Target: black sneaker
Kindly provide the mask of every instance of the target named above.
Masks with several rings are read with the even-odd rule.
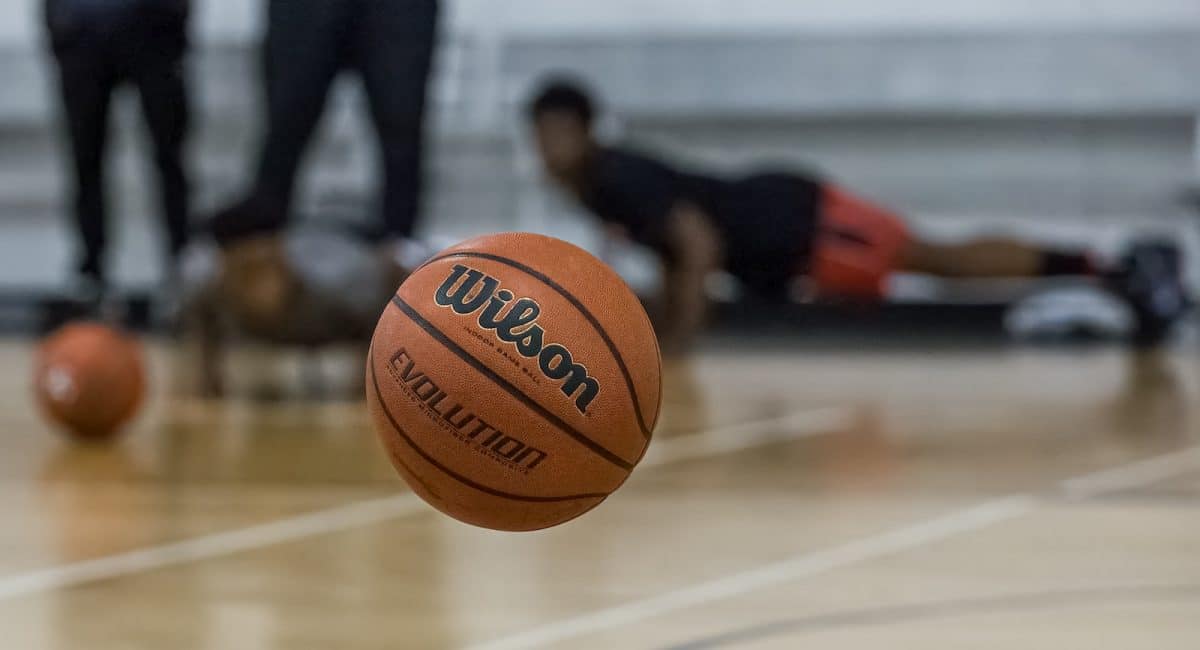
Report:
[[[39,307],[40,315],[39,332],[48,333],[68,323],[84,320],[119,323],[121,315],[120,303],[110,287],[94,275],[80,274],[61,292],[42,301]]]
[[[1158,241],[1136,242],[1122,257],[1120,267],[1111,279],[1115,290],[1129,305],[1136,321],[1132,337],[1134,343],[1140,346],[1152,346],[1160,344],[1167,338],[1174,323],[1186,313],[1190,306],[1182,278],[1182,263],[1180,249],[1174,243]]]
[[[95,313],[99,311],[100,306],[110,294],[110,287],[97,275],[85,272],[77,275],[64,292],[64,299],[77,306],[82,311]]]

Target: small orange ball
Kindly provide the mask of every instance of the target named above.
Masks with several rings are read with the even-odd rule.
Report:
[[[105,442],[111,440],[136,414],[145,394],[145,372],[141,350],[137,341],[120,331],[98,323],[78,323],[65,326],[44,339],[38,348],[33,379],[33,386],[38,403],[46,417],[72,438],[82,442]]]

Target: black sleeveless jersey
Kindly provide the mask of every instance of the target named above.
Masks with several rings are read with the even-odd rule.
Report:
[[[805,174],[774,172],[757,173],[737,180],[679,170],[640,153],[614,148],[600,148],[584,181],[581,198],[586,208],[604,221],[622,226],[634,241],[649,247],[668,258],[673,254],[666,236],[667,221],[673,207],[683,201],[696,205],[712,220],[724,243],[725,269],[740,280],[747,289],[762,293],[775,293],[785,289],[789,280],[805,269],[817,221],[822,182]]]

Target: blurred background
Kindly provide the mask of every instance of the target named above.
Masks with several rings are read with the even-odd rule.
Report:
[[[797,9],[791,0],[674,0],[602,2],[447,0],[431,93],[429,187],[421,232],[448,239],[494,230],[538,230],[594,245],[594,234],[568,203],[546,192],[515,108],[534,80],[549,70],[574,70],[591,82],[618,119],[607,119],[604,130],[716,168],[739,168],[753,161],[790,162],[816,169],[911,217],[921,231],[948,238],[983,231],[1081,239],[1114,251],[1132,229],[1169,233],[1197,252],[1195,219],[1179,198],[1200,170],[1200,83],[1200,5],[1192,0],[1056,0],[989,2],[851,0]],[[68,281],[74,242],[63,213],[64,162],[54,122],[57,107],[38,0],[20,0],[0,5],[0,288],[11,321],[26,298],[54,291]],[[258,132],[257,40],[263,21],[261,2],[200,0],[194,4],[193,49],[187,62],[196,112],[188,157],[195,185],[193,213],[204,214],[248,187]],[[112,281],[127,291],[153,288],[161,271],[151,163],[138,143],[144,136],[134,95],[125,90],[116,102],[110,173],[113,222]],[[372,144],[357,77],[346,76],[337,87],[302,181],[299,211],[316,215],[365,215],[376,179]],[[916,281],[893,289],[900,299],[953,300],[953,291]]]
[[[667,360],[655,443],[623,491],[580,521],[523,537],[482,531],[440,516],[404,488],[379,445],[362,386],[366,339],[396,282],[368,296],[368,324],[325,348],[324,332],[296,347],[291,325],[337,325],[328,304],[359,296],[371,276],[350,263],[316,294],[330,301],[260,300],[257,277],[270,297],[289,296],[270,264],[229,264],[200,294],[246,291],[228,304],[270,303],[278,320],[233,332],[229,391],[207,385],[220,323],[180,310],[192,336],[118,346],[117,332],[90,326],[35,343],[23,335],[45,326],[43,308],[75,290],[77,248],[57,76],[39,0],[0,1],[0,334],[0,377],[0,549],[0,637],[8,648],[646,648],[753,647],[1196,648],[1199,616],[1200,375],[1195,324],[1171,348],[1131,351],[1116,345],[1027,345],[1012,333],[1060,343],[1129,328],[1129,311],[1092,282],[941,281],[909,275],[894,280],[885,305],[751,304],[725,282],[705,287],[725,299],[696,355]],[[601,136],[642,145],[670,161],[733,174],[767,165],[815,171],[901,214],[932,241],[996,234],[1116,256],[1137,236],[1180,243],[1193,296],[1200,275],[1200,0],[442,0],[426,124],[426,192],[416,235],[436,246],[490,231],[527,230],[557,235],[602,254],[639,290],[659,282],[651,256],[630,246],[613,248],[597,224],[544,179],[522,109],[544,75],[567,71],[586,80],[602,103]],[[185,73],[193,95],[187,155],[193,220],[209,217],[251,190],[262,136],[265,0],[193,0]],[[164,249],[154,156],[137,93],[125,86],[114,103],[109,151],[109,281],[141,306],[179,301]],[[370,224],[380,212],[377,143],[358,74],[338,78],[298,184],[294,212],[309,219]],[[46,406],[58,398],[75,414],[109,410],[124,395],[128,436],[117,445],[75,444],[121,433],[111,425],[90,438]],[[77,367],[95,401],[77,408],[68,371]],[[378,250],[358,247],[339,259],[376,261]],[[319,267],[334,254],[302,256],[296,267]]]

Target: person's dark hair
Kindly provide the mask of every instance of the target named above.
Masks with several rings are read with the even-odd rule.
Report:
[[[596,111],[595,104],[589,92],[581,82],[565,77],[556,77],[543,82],[532,96],[527,106],[527,117],[531,122],[548,112],[564,112],[572,114],[579,118],[585,126],[591,127]]]

